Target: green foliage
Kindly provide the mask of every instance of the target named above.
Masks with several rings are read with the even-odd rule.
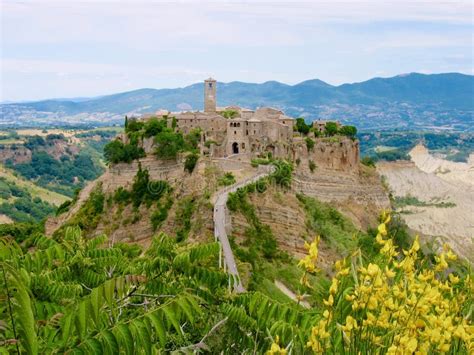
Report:
[[[179,132],[172,132],[164,131],[155,137],[156,148],[155,153],[158,158],[163,159],[176,159],[179,152],[183,151],[184,145],[185,143],[183,135]]]
[[[167,121],[168,120],[164,119],[159,120],[155,117],[146,121],[144,125],[144,129],[143,136],[147,138],[155,136],[160,133],[167,129]]]
[[[410,160],[410,157],[405,153],[397,149],[381,152],[376,152],[375,160],[391,161],[402,160]]]
[[[347,125],[341,127],[338,132],[339,134],[347,136],[351,138],[355,138],[357,134],[357,129],[355,126]]]
[[[11,224],[0,224],[0,236],[2,239],[13,238],[17,243],[21,243],[30,237],[35,236],[40,233],[44,233],[44,225],[37,223],[13,223]]]
[[[238,116],[238,111],[229,109],[230,110],[225,110],[220,113],[222,116],[228,119],[232,119]]]
[[[237,182],[236,181],[235,177],[232,172],[226,172],[225,174],[218,179],[218,184],[222,186],[228,186],[232,185]]]
[[[394,208],[402,208],[408,206],[412,206],[425,207],[429,206],[443,208],[449,208],[457,206],[455,203],[442,201],[440,202],[427,202],[419,200],[416,196],[407,195],[402,197],[397,196],[392,200]]]
[[[325,132],[326,136],[331,136],[329,137],[336,135],[338,132],[338,126],[336,122],[327,122],[325,126]]]
[[[306,212],[307,218],[307,224],[309,228],[317,234],[330,245],[340,252],[345,253],[353,249],[355,245],[356,241],[353,237],[359,233],[350,221],[334,208],[329,205],[307,196],[298,193],[297,198],[302,204]]]
[[[195,197],[185,197],[180,200],[177,207],[176,214],[176,220],[178,225],[176,232],[176,238],[178,242],[186,240],[191,229],[191,219],[196,207],[195,202]]]
[[[205,141],[204,146],[207,148],[211,148],[209,147],[213,144],[217,144],[217,142],[213,140],[212,140],[209,139]]]
[[[196,165],[200,155],[193,153],[187,155],[185,161],[184,165],[184,169],[190,173],[192,173]]]
[[[246,241],[243,245],[249,249],[246,253],[241,251],[240,255],[243,260],[250,262],[254,264],[256,261],[254,257],[255,255],[260,254],[269,260],[275,258],[278,254],[278,248],[276,240],[269,226],[260,222],[256,213],[255,208],[248,200],[247,195],[255,191],[262,192],[255,187],[259,185],[257,183],[253,185],[251,184],[246,187],[240,188],[234,193],[229,193],[227,203],[229,210],[234,212],[238,211],[244,215],[250,226],[245,232]]]
[[[103,168],[92,160],[91,155],[84,153],[80,153],[71,159],[66,159],[61,161],[55,159],[46,152],[42,151],[37,152],[33,150],[31,162],[16,164],[10,163],[6,166],[18,172],[24,177],[30,180],[35,180],[38,185],[49,188],[51,184],[57,184],[67,186],[65,190],[60,192],[69,196],[73,195],[75,187],[80,187],[84,186],[84,182],[95,179],[103,172]],[[72,186],[79,179],[79,183],[74,187]]]
[[[88,232],[96,228],[99,222],[103,212],[104,208],[105,197],[100,184],[98,184],[91,193],[88,198],[80,208],[78,212],[64,225],[53,234],[56,236],[63,236],[66,228],[69,226],[78,226],[84,231]]]
[[[125,128],[125,132],[129,135],[131,134],[129,133],[137,132],[141,131],[144,126],[144,122],[139,120],[135,118],[132,118],[128,119],[127,117]]]
[[[38,197],[33,197],[28,190],[18,185],[13,181],[8,180],[3,177],[0,177],[0,198],[5,201],[0,204],[0,213],[1,213],[9,217],[16,222],[39,222],[54,211],[55,207],[51,204],[42,200]]]
[[[296,131],[297,131],[305,135],[309,133],[310,129],[311,126],[306,124],[305,119],[303,118],[297,118],[296,121],[296,126],[295,124]]]
[[[421,142],[432,152],[446,155],[446,159],[466,162],[469,155],[474,149],[474,134],[471,132],[451,132],[409,131],[405,130],[403,131],[395,131],[359,132],[358,136],[361,143],[360,147],[362,156],[367,155],[367,156],[376,157],[380,147],[390,147],[398,151],[398,155],[403,159],[409,159],[406,154],[417,144]],[[379,159],[385,159],[388,157],[383,155]],[[394,159],[390,155],[387,159]]]
[[[114,164],[121,162],[129,163],[135,160],[145,156],[144,150],[136,144],[125,144],[117,139],[108,143],[104,148],[104,157],[107,162]]]
[[[305,140],[308,151],[312,151],[314,147],[315,143],[314,140],[309,137],[306,137]]]
[[[149,204],[153,201],[158,201],[165,193],[169,192],[171,188],[166,181],[158,180],[156,181],[150,180],[149,173],[147,169],[142,170],[140,163],[139,168],[136,175],[135,175],[131,190],[129,195],[133,204],[133,206],[137,208],[143,203]]]
[[[200,128],[195,128],[190,131],[190,133],[185,136],[184,137],[185,141],[185,145],[183,148],[183,150],[197,153],[198,151],[198,143],[199,145],[201,139],[202,131]]]
[[[317,167],[313,160],[309,160],[308,163],[309,168],[311,172],[315,172],[314,171],[316,168]]]
[[[104,236],[84,240],[78,228],[67,228],[62,242],[58,242],[42,236],[33,241],[33,250],[24,250],[13,241],[1,239],[0,263],[2,275],[1,279],[0,298],[7,301],[0,308],[5,316],[1,330],[3,350],[7,353],[15,352],[33,354],[66,353],[95,353],[126,354],[168,352],[197,344],[211,328],[216,314],[221,319],[225,317],[214,304],[226,298],[227,276],[217,269],[218,245],[214,243],[194,246],[178,247],[172,239],[162,234],[154,239],[149,249],[144,254],[138,246],[129,246],[119,243],[111,245]]]
[[[251,164],[253,167],[257,167],[259,165],[268,165],[272,163],[273,159],[267,158],[252,158],[251,160]]]
[[[270,178],[277,184],[285,188],[289,188],[291,185],[293,166],[290,162],[283,160],[275,160],[271,163],[275,166],[275,171],[271,174]]]
[[[368,156],[364,156],[361,160],[361,163],[366,166],[375,168],[375,162],[373,158]]]
[[[169,197],[163,204],[160,200],[157,204],[158,204],[158,208],[152,213],[151,217],[151,221],[154,232],[158,229],[167,218],[169,209],[172,207],[173,203],[173,199]]]

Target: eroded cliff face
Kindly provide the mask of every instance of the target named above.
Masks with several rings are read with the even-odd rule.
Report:
[[[269,226],[278,244],[279,249],[285,251],[290,255],[298,259],[302,257],[308,253],[304,247],[305,241],[310,242],[314,239],[315,235],[309,227],[307,222],[308,218],[305,210],[302,204],[297,198],[294,192],[290,190],[285,191],[275,186],[271,186],[263,193],[253,193],[248,195],[249,201],[255,208],[256,215],[261,223]],[[240,213],[231,213],[232,232],[231,235],[235,237],[235,242],[241,245],[245,244],[246,239],[245,234],[250,225],[244,216]],[[318,265],[324,270],[330,270],[334,262],[340,258],[340,254],[333,249],[322,239],[319,248],[320,255]]]
[[[346,138],[333,139],[328,138],[316,140],[314,148],[308,151],[305,143],[301,142],[298,146],[295,160],[299,158],[299,162],[296,166],[293,177],[293,190],[314,197],[324,202],[329,202],[350,218],[358,228],[365,229],[371,225],[375,225],[377,216],[381,210],[390,209],[390,201],[386,190],[381,182],[380,178],[375,169],[361,165],[359,161],[359,142]],[[311,172],[311,162],[315,164]]]
[[[53,140],[48,142],[48,144],[44,146],[39,146],[34,149],[39,152],[45,152],[56,159],[60,159],[60,157],[65,155],[70,156],[76,155],[80,152],[81,146],[70,141],[60,140]],[[0,150],[0,162],[4,163],[9,160],[16,164],[31,162],[33,151],[23,145],[19,144],[20,145],[3,146]]]
[[[263,194],[251,194],[251,201],[256,208],[261,222],[270,226],[281,248],[296,256],[301,256],[304,252],[304,240],[314,237],[307,228],[305,211],[296,197],[296,193],[302,193],[325,202],[329,202],[352,220],[357,227],[364,230],[370,225],[375,225],[378,213],[383,209],[389,208],[390,204],[388,197],[375,170],[359,164],[359,149],[357,140],[341,139],[319,139],[309,152],[304,141],[296,142],[294,149],[295,168],[290,190],[286,191],[270,186],[268,191]],[[120,187],[130,189],[140,164],[142,169],[148,169],[151,180],[166,180],[173,188],[173,197],[175,202],[169,212],[168,217],[158,231],[153,230],[150,219],[154,209],[142,205],[138,211],[133,211],[132,207],[107,206],[94,234],[106,233],[113,240],[148,244],[152,236],[160,231],[175,235],[179,219],[176,215],[177,201],[190,196],[195,199],[195,207],[192,217],[192,226],[188,239],[195,241],[213,239],[212,202],[212,195],[223,186],[217,185],[217,180],[224,172],[232,171],[238,182],[256,173],[256,169],[247,162],[237,160],[201,158],[192,174],[185,171],[183,160],[170,162],[160,161],[150,154],[138,162],[117,164],[111,167],[97,180],[89,185],[80,193],[77,204],[68,212],[58,217],[49,219],[46,225],[47,234],[51,234],[76,213],[95,187],[100,184],[105,195],[110,196]],[[233,229],[232,233],[242,236],[247,226],[243,216],[235,215],[232,219]],[[312,172],[310,168],[311,160],[316,166]],[[332,260],[329,248],[327,260]]]
[[[295,138],[293,146],[293,160],[297,162],[298,158],[302,163],[312,161],[318,169],[324,169],[332,171],[344,172],[350,174],[358,173],[359,167],[359,141],[337,136],[335,137],[318,138],[314,139],[314,148],[308,149],[306,142],[300,138]],[[298,169],[310,171],[309,164],[300,164]]]
[[[116,241],[137,242],[143,244],[149,243],[153,235],[161,231],[172,235],[176,234],[177,219],[175,215],[178,201],[184,198],[191,197],[195,204],[194,212],[192,218],[192,227],[188,237],[192,240],[204,240],[211,237],[213,232],[212,207],[211,198],[214,192],[221,188],[218,184],[217,180],[224,172],[231,171],[238,181],[254,174],[257,169],[246,163],[214,159],[201,158],[192,173],[185,171],[183,159],[176,161],[161,161],[150,155],[130,164],[124,163],[116,164],[108,168],[102,176],[89,184],[80,192],[77,202],[71,207],[69,211],[59,216],[49,218],[45,224],[46,234],[51,235],[60,227],[75,215],[88,198],[93,190],[99,186],[107,200],[120,187],[130,190],[140,165],[142,170],[148,170],[151,181],[164,180],[173,188],[173,205],[169,211],[167,219],[157,231],[153,230],[151,222],[151,214],[156,210],[156,206],[148,207],[142,204],[138,211],[134,211],[131,205],[123,207],[106,204],[99,223],[92,235],[107,234],[111,239]]]

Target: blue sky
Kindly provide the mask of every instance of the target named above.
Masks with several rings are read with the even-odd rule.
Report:
[[[1,84],[0,101],[103,95],[146,87],[159,88],[185,86],[211,76],[223,81],[261,82],[275,80],[293,84],[307,79],[318,78],[332,84],[363,81],[375,76],[387,77],[410,72],[436,73],[457,72],[473,74],[473,9],[471,1],[436,1],[398,0],[282,2],[278,1],[178,1],[127,0],[117,1],[100,0],[28,1],[1,0]]]

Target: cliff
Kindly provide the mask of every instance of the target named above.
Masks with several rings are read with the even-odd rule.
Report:
[[[305,223],[305,213],[295,194],[302,193],[330,203],[351,219],[357,227],[363,229],[376,223],[376,218],[381,209],[389,208],[390,204],[388,197],[375,170],[359,165],[359,149],[358,142],[347,138],[338,137],[329,139],[324,138],[315,140],[314,148],[309,151],[304,140],[296,141],[293,147],[295,166],[290,191],[277,191],[272,186],[267,193],[251,196],[252,202],[256,207],[258,216],[263,223],[269,225],[277,240],[280,248],[299,257],[303,252],[304,240],[312,236]],[[166,180],[173,188],[173,205],[168,212],[167,218],[158,230],[174,235],[181,221],[177,213],[179,201],[191,197],[194,206],[191,218],[191,228],[187,237],[191,240],[205,240],[213,236],[212,208],[212,195],[220,188],[217,181],[226,172],[232,172],[238,182],[254,174],[256,169],[248,162],[231,159],[212,159],[208,157],[201,157],[192,174],[185,171],[182,157],[176,161],[160,161],[150,155],[130,164],[122,163],[111,166],[99,179],[89,185],[80,193],[77,203],[65,214],[48,220],[46,224],[46,233],[51,234],[78,212],[80,207],[87,199],[93,189],[100,185],[107,201],[119,187],[130,189],[140,165],[142,169],[148,169],[151,180]],[[135,242],[146,244],[157,231],[153,230],[150,220],[157,208],[141,205],[137,211],[130,205],[124,207],[111,204],[107,205],[93,234],[105,233],[113,240]],[[241,234],[246,225],[241,216],[232,216],[236,235]],[[314,162],[315,168],[311,171],[310,162]],[[146,144],[148,152],[152,149]]]

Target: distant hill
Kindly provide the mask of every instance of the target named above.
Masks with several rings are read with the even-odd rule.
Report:
[[[467,129],[471,126],[474,108],[474,76],[455,73],[424,75],[415,73],[388,78],[375,78],[364,82],[334,86],[317,79],[305,81],[295,85],[289,85],[273,81],[257,84],[240,82],[218,83],[218,106],[225,106],[235,104],[250,108],[262,106],[270,106],[282,109],[290,115],[306,117],[310,120],[318,118],[335,119],[355,124],[364,128],[444,127],[448,128]],[[12,103],[0,105],[1,111],[0,124],[5,125],[58,124],[75,124],[84,123],[99,124],[122,120],[125,114],[131,115],[154,111],[163,108],[173,111],[188,109],[198,110],[203,108],[202,82],[182,88],[170,89],[142,89],[95,98],[78,100],[56,99],[25,103]]]

